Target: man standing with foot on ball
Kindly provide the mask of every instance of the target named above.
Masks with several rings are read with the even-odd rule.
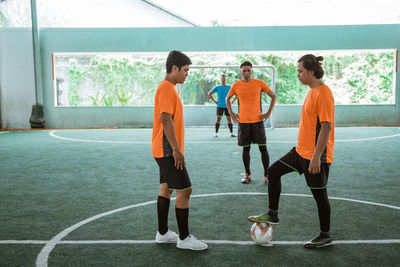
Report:
[[[324,57],[307,54],[299,59],[298,64],[298,74],[297,76],[301,83],[310,87],[302,108],[301,113],[297,146],[270,166],[268,170],[268,176],[269,182],[268,187],[269,209],[267,213],[257,216],[251,216],[247,218],[253,222],[264,222],[273,225],[279,224],[278,211],[279,200],[281,192],[281,176],[294,171],[299,175],[304,173],[306,182],[312,193],[317,205],[320,228],[320,234],[303,245],[307,248],[318,248],[332,245],[332,238],[330,234],[330,214],[331,210],[327,192],[327,185],[330,166],[333,160],[334,140],[334,99],[331,91],[329,87],[323,83],[321,78],[325,75],[320,62]],[[300,221],[304,224],[304,218]]]

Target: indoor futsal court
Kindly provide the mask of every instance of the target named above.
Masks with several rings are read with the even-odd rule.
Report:
[[[400,70],[400,6],[397,0],[365,1],[320,0],[244,1],[117,0],[0,0],[0,266],[364,266],[400,266],[400,169]],[[330,103],[333,111],[329,115],[318,113],[317,127],[319,139],[327,122],[334,126],[334,153],[326,188],[330,205],[330,235],[333,241],[325,246],[305,248],[304,244],[320,232],[319,210],[304,175],[291,172],[281,177],[281,193],[279,201],[279,225],[272,226],[273,234],[263,246],[257,243],[248,217],[268,212],[271,181],[266,182],[260,142],[250,146],[251,181],[242,182],[246,176],[244,152],[246,145],[239,146],[243,133],[244,106],[251,107],[257,116],[272,112],[259,122],[265,133],[270,166],[303,141],[297,138],[307,125],[303,113],[319,111]],[[178,223],[175,207],[181,202],[175,191],[171,196],[167,218],[168,228],[178,233],[174,243],[160,244],[156,234],[160,229],[159,193],[161,164],[155,161],[153,132],[160,101],[156,96],[163,82],[172,80],[172,89],[181,102],[184,124],[184,157],[192,188],[188,213],[189,233],[208,245],[205,250],[180,249],[182,222]],[[266,84],[251,103],[244,101],[236,84],[259,80]],[[173,50],[182,51],[192,62],[168,70],[168,61]],[[309,94],[326,85],[332,93],[332,102],[312,102]],[[162,148],[165,156],[165,142],[172,148],[168,127],[162,127]],[[310,70],[303,57],[311,54],[322,74],[315,69],[307,76]],[[179,127],[178,114],[171,117],[175,127]],[[234,90],[238,100],[226,103]],[[238,114],[240,124],[229,120]],[[222,95],[220,87],[229,88]],[[240,65],[248,60],[252,65]],[[181,80],[183,71],[189,74]]]
[[[174,244],[159,245],[154,243],[154,230],[157,226],[155,201],[158,187],[156,163],[151,155],[151,129],[96,129],[17,131],[1,132],[2,169],[7,178],[2,180],[2,204],[1,252],[3,265],[34,265],[38,259],[52,266],[86,266],[90,265],[111,266],[152,265],[263,266],[267,260],[272,265],[325,265],[335,266],[348,265],[393,266],[398,264],[400,206],[398,172],[392,168],[397,165],[400,136],[400,127],[338,127],[336,133],[336,160],[329,178],[329,194],[332,210],[332,233],[336,245],[315,251],[306,250],[301,245],[318,225],[316,206],[302,176],[292,173],[282,178],[280,225],[274,228],[273,247],[261,247],[251,240],[249,232],[251,224],[247,219],[247,215],[259,213],[267,203],[267,198],[259,152],[255,146],[251,152],[254,183],[243,185],[239,182],[242,170],[241,151],[224,128],[218,141],[209,137],[212,128],[190,128],[186,130],[187,167],[190,172],[193,188],[191,203],[191,231],[207,240],[210,249],[200,252],[178,250]],[[276,128],[267,132],[269,154],[273,162],[296,144],[297,128]],[[169,224],[172,229],[177,229],[175,217],[170,215]]]

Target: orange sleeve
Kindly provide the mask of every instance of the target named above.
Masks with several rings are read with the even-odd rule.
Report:
[[[236,82],[235,85],[234,83],[228,93],[228,97],[229,95],[230,97],[234,95],[236,95],[236,86],[237,88]]]
[[[329,89],[328,90],[324,90],[319,94],[317,102],[317,107],[318,117],[320,118],[320,122],[329,122],[333,123],[334,121],[334,99],[332,94]]]
[[[175,95],[173,91],[173,89],[166,87],[165,87],[160,90],[158,97],[158,105],[160,113],[160,114],[165,113],[171,114],[171,116],[174,112],[176,104],[176,100]]]
[[[263,81],[261,81],[262,91],[265,91],[263,92],[267,93],[271,90],[267,84]]]

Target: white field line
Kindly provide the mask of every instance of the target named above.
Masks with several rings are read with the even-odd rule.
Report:
[[[400,210],[400,206],[397,206],[368,201],[352,199],[347,198],[335,197],[329,197],[329,199],[340,200],[359,203],[370,205],[380,206],[393,209]],[[229,192],[224,192],[220,193],[215,193],[196,195],[191,196],[191,198],[204,197],[218,196],[225,195],[268,195],[268,193],[256,192],[233,192],[235,193]],[[282,193],[280,194],[284,196],[303,197],[313,197],[312,195],[302,194],[298,194]],[[171,198],[171,200],[175,199],[176,198]]]
[[[151,141],[113,141],[95,140],[90,140],[71,138],[62,137],[54,134],[58,130],[54,130],[49,133],[50,135],[50,136],[63,140],[78,142],[98,143],[107,143],[126,144],[151,144]]]
[[[37,267],[38,266],[48,266],[48,262],[47,262],[50,252],[52,251],[56,244],[60,242],[62,238],[63,238],[76,229],[90,222],[102,217],[115,213],[129,209],[137,207],[144,206],[151,204],[156,203],[156,200],[152,200],[154,201],[150,201],[137,204],[113,210],[99,214],[77,223],[64,230],[55,236],[48,242],[46,244],[43,248],[38,255],[36,262]]]
[[[156,244],[154,240],[64,240],[66,241],[61,241],[56,245],[83,245],[106,244]],[[334,244],[400,244],[400,239],[378,239],[376,240],[334,240]],[[201,240],[207,244],[226,245],[256,245],[255,241],[217,240]],[[50,241],[38,240],[0,240],[0,245],[15,244],[21,244],[25,245],[30,244],[37,244],[41,245],[45,244]],[[301,245],[306,241],[272,241],[272,244],[277,245]]]
[[[391,138],[395,137],[400,136],[400,134],[394,134],[396,135],[382,136],[368,138],[352,139],[342,140],[338,140],[334,142],[351,142],[364,141],[375,140]]]
[[[51,252],[57,244],[61,243],[61,240],[73,231],[82,226],[93,221],[106,216],[133,208],[144,206],[156,203],[156,200],[154,200],[124,207],[106,212],[96,215],[84,220],[77,223],[71,226],[59,233],[50,240],[46,244],[42,249],[38,255],[36,261],[36,266],[42,267],[44,266],[48,267],[48,258]],[[191,196],[192,198],[205,197],[228,195],[267,195],[267,193],[255,192],[224,192],[220,193],[214,193],[195,195]],[[381,206],[396,209],[400,209],[400,207],[378,203],[366,201],[351,199],[343,198],[329,197],[329,199],[334,199],[348,201],[356,202],[365,204]],[[312,197],[312,195],[300,194],[292,194],[284,193],[280,195],[286,196],[303,197]],[[175,198],[171,198],[171,200],[175,200]]]
[[[0,134],[10,133],[8,132],[10,131],[2,131],[4,132],[0,132]]]
[[[25,244],[45,244],[49,241],[41,240],[0,240],[0,245],[3,244]]]
[[[58,130],[54,130],[49,133],[50,137],[51,136],[58,139],[77,142],[98,143],[104,143],[127,144],[151,144],[151,141],[116,141],[96,140],[84,139],[70,138],[62,137],[55,134]],[[335,140],[335,143],[348,142],[354,142],[367,141],[383,139],[391,138],[395,137],[400,136],[400,134],[394,134],[396,135],[382,136],[366,138],[352,139]],[[220,144],[237,143],[236,139],[235,141],[186,141],[185,144],[216,144],[216,143]],[[295,140],[275,140],[271,141],[267,140],[267,143],[290,143],[295,144],[298,142]]]

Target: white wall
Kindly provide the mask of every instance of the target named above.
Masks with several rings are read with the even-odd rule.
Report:
[[[2,128],[14,128],[19,129],[26,128],[30,128],[29,120],[31,115],[32,105],[36,103],[35,94],[34,66],[33,61],[32,34],[30,29],[8,29],[0,28],[0,81]]]

